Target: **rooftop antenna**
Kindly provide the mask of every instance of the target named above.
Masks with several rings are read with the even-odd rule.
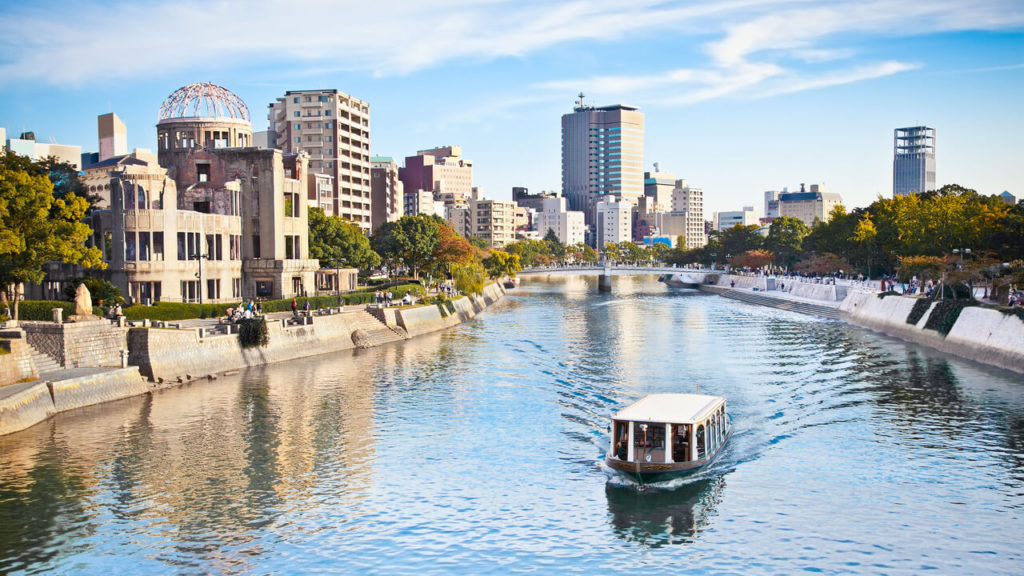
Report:
[[[579,100],[576,103],[578,107],[582,108],[585,104],[584,105],[585,94],[581,91],[578,95]]]

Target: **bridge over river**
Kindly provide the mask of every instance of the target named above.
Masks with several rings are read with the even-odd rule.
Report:
[[[682,268],[670,266],[659,266],[621,265],[595,265],[536,267],[524,269],[517,274],[522,275],[600,275],[599,290],[604,291],[609,291],[611,287],[610,277],[614,275],[672,275],[676,283],[687,285],[695,285],[708,283],[708,281],[715,282],[724,271],[705,268]]]

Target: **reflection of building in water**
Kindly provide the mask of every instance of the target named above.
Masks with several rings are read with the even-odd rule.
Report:
[[[716,514],[715,505],[721,500],[725,485],[724,477],[717,476],[687,484],[674,489],[651,489],[640,492],[635,485],[618,485],[608,482],[606,489],[611,524],[615,534],[626,541],[637,542],[653,548],[674,544],[684,544],[693,542],[699,533],[707,528],[711,518]]]

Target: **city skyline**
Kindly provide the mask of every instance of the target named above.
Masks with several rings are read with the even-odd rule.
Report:
[[[268,106],[287,90],[337,89],[370,104],[371,154],[401,158],[435,146],[460,145],[476,165],[475,182],[489,198],[510,200],[512,186],[560,190],[560,122],[581,90],[594,105],[637,105],[646,117],[645,171],[654,163],[705,190],[705,214],[759,204],[764,190],[798,189],[801,182],[825,184],[852,208],[892,194],[892,132],[902,126],[928,125],[943,133],[936,161],[936,186],[955,183],[989,194],[1024,192],[1019,135],[1024,125],[1024,10],[1012,1],[944,2],[915,6],[888,0],[868,3],[753,0],[695,5],[669,2],[591,3],[488,2],[396,3],[388,10],[319,2],[304,3],[301,11],[320,14],[316,21],[360,22],[344,28],[279,25],[280,5],[257,1],[238,8],[227,2],[114,4],[55,2],[0,8],[0,29],[7,40],[0,49],[0,124],[11,138],[28,129],[40,139],[96,150],[96,116],[114,111],[126,124],[128,148],[156,148],[157,109],[170,92],[192,82],[212,81],[240,95],[250,107],[255,131],[266,130]],[[97,33],[109,29],[111,14],[117,14],[118,33]]]

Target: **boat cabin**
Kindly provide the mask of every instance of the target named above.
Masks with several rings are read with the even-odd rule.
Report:
[[[628,469],[622,463],[629,463],[629,470],[642,471],[634,465],[670,464],[650,469],[667,471],[689,469],[707,463],[726,440],[729,430],[729,420],[726,410],[726,402],[723,397],[697,394],[653,394],[645,397],[613,416],[611,443],[607,462],[615,468]]]

